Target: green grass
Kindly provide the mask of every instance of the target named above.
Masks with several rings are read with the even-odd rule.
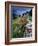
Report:
[[[13,20],[12,23],[13,30],[12,34],[12,38],[19,38],[24,36],[24,26],[23,25],[19,25],[18,22],[19,21],[21,17],[17,17],[19,18]],[[32,16],[29,16],[29,20],[32,21]]]

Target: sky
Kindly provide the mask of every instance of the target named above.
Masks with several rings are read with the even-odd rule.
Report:
[[[32,8],[28,8],[22,7],[13,6],[12,8],[11,6],[11,12],[18,15],[22,15],[23,13],[30,12]]]

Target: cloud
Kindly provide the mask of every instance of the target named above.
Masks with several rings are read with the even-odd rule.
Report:
[[[12,6],[12,13],[14,13],[18,15],[22,15],[20,14],[25,13],[28,11],[28,12],[33,8],[31,8],[19,7],[14,6],[13,8]]]

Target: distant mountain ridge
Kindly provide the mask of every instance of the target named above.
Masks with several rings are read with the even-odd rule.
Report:
[[[23,16],[25,14],[26,15],[26,14],[30,14],[32,16],[32,9],[28,9],[28,10],[22,10],[22,9],[21,10],[18,8],[18,9],[16,9],[14,8],[12,11],[11,10],[12,18],[16,18],[17,17]],[[19,10],[18,10],[19,9]],[[22,10],[22,11],[21,10]]]

